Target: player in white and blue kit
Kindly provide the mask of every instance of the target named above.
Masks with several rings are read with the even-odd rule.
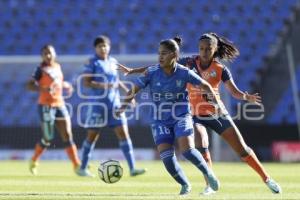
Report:
[[[126,117],[124,112],[120,117],[117,118],[113,116],[113,110],[121,107],[120,102],[119,86],[126,91],[129,91],[124,84],[119,81],[117,70],[117,60],[109,56],[110,48],[110,41],[108,37],[101,35],[94,40],[94,44],[96,55],[85,65],[85,69],[83,75],[83,83],[86,88],[89,88],[89,96],[91,97],[89,100],[88,111],[85,126],[88,132],[87,137],[83,143],[82,148],[82,156],[81,167],[77,170],[77,174],[81,176],[92,176],[87,166],[93,149],[100,133],[100,128],[107,126],[113,128],[114,131],[119,141],[119,145],[127,161],[131,177],[145,173],[145,169],[136,169],[132,143],[129,135]]]
[[[149,67],[144,76],[139,77],[134,84],[133,88],[128,93],[125,103],[117,113],[123,113],[127,106],[126,106],[140,89],[149,86],[153,104],[153,116],[152,131],[153,137],[161,158],[168,172],[181,186],[180,195],[188,194],[191,190],[191,186],[186,176],[180,167],[175,155],[174,146],[175,139],[177,140],[179,148],[183,156],[201,170],[213,190],[218,190],[219,186],[219,182],[211,170],[206,163],[199,151],[195,149],[194,142],[193,122],[190,111],[190,107],[188,99],[188,92],[186,88],[188,83],[201,87],[214,93],[210,85],[192,71],[181,65],[176,62],[179,55],[179,46],[173,39],[161,41],[159,49],[159,64]]]

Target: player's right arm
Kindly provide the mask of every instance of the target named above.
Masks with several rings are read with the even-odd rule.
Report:
[[[130,68],[119,63],[117,64],[118,66],[118,70],[122,71],[123,72],[125,76],[131,74],[140,73],[138,74],[142,73],[145,73],[148,67],[131,68]]]
[[[100,82],[95,81],[94,79],[96,76],[94,68],[95,68],[94,64],[92,59],[91,59],[84,65],[83,80],[83,85],[86,87],[96,89],[109,89],[114,87],[118,87],[118,83],[114,83]]]
[[[146,70],[144,74],[136,79],[133,84],[132,88],[129,90],[125,96],[124,101],[121,107],[116,113],[118,115],[119,115],[125,111],[132,100],[139,91],[141,89],[145,88],[149,83],[151,78],[149,77],[151,76],[149,70],[149,69],[153,69],[151,67],[147,70]]]
[[[85,76],[83,78],[83,83],[85,87],[96,89],[109,89],[114,87],[118,87],[118,84],[114,83],[106,83],[98,82],[93,80],[93,75],[91,74],[85,74]]]
[[[40,87],[34,79],[29,79],[31,80],[27,81],[26,86],[27,89],[31,91],[49,91],[49,88],[46,88]]]
[[[145,73],[148,68],[148,66],[146,67],[131,68],[126,66],[119,63],[117,63],[118,66],[118,70],[122,71],[124,74],[126,76],[130,74],[132,74],[139,73],[137,74]],[[189,67],[191,66],[193,61],[191,57],[184,57],[179,59],[178,63],[183,65]]]
[[[37,67],[32,75],[32,78],[26,82],[26,88],[31,91],[46,92],[50,90],[50,88],[48,87],[41,87],[38,83],[38,82],[41,78],[42,74],[42,71],[40,67]]]

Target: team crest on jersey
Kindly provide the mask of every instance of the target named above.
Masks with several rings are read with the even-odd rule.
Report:
[[[204,72],[201,74],[203,79],[208,80],[210,76],[211,75],[207,72]]]
[[[216,77],[217,75],[216,71],[214,70],[210,72],[210,77]]]
[[[176,85],[177,87],[181,87],[182,85],[182,81],[180,80],[176,80]]]
[[[218,75],[217,74],[215,70],[210,71],[212,72],[204,72],[202,73],[202,77],[206,80],[208,80],[210,78],[214,78]]]

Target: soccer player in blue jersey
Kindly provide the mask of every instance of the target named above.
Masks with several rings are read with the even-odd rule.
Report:
[[[83,82],[84,86],[90,89],[90,95],[96,98],[89,99],[90,104],[88,110],[85,126],[87,129],[87,136],[82,146],[82,157],[81,166],[77,171],[78,176],[93,176],[88,169],[88,163],[91,156],[91,152],[94,148],[95,144],[99,137],[101,127],[107,126],[113,128],[114,131],[119,141],[119,145],[127,161],[131,176],[141,175],[141,174],[145,173],[145,169],[136,169],[132,143],[128,131],[127,120],[124,112],[118,119],[113,116],[113,110],[121,107],[120,101],[119,86],[126,91],[128,91],[127,87],[120,81],[117,72],[117,60],[109,56],[110,48],[111,44],[110,39],[106,36],[100,35],[94,39],[95,54],[85,66],[85,69],[83,75]]]
[[[282,192],[280,185],[276,181],[272,179],[256,156],[254,152],[245,142],[242,135],[228,113],[225,108],[220,113],[215,102],[210,100],[210,95],[209,93],[191,85],[188,85],[190,105],[191,104],[194,123],[195,135],[195,145],[209,165],[212,163],[208,149],[209,142],[206,127],[210,128],[220,135],[232,148],[240,157],[245,162],[252,168],[253,168],[272,192],[278,194]],[[260,104],[262,100],[258,94],[250,94],[240,91],[235,84],[231,74],[227,67],[222,64],[219,60],[227,60],[231,61],[239,55],[239,52],[235,45],[226,38],[218,35],[215,33],[204,33],[199,39],[198,45],[200,54],[190,57],[181,58],[178,62],[188,67],[193,70],[207,81],[212,87],[217,94],[217,98],[221,101],[219,93],[219,87],[221,82],[223,82],[226,88],[233,97],[253,103]],[[148,68],[146,67],[131,69],[119,64],[119,69],[128,74],[135,73],[142,73]],[[205,189],[202,194],[207,195],[215,193],[208,185]]]
[[[131,90],[127,95],[124,103],[119,111],[117,111],[118,114],[123,113],[127,107],[127,103],[131,101],[136,93],[147,86],[149,86],[153,104],[153,122],[151,126],[153,137],[161,158],[168,172],[181,186],[180,195],[187,195],[191,190],[191,186],[186,176],[180,167],[175,155],[174,148],[175,138],[178,143],[179,149],[183,156],[197,167],[202,172],[212,189],[219,190],[219,182],[211,170],[206,163],[199,151],[195,149],[194,140],[193,120],[192,120],[188,98],[187,84],[189,83],[209,91],[214,94],[211,86],[192,71],[176,62],[179,55],[179,45],[173,38],[160,42],[159,51],[159,64],[149,67],[144,76],[139,77]]]

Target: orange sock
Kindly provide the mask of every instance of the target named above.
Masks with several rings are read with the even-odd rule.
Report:
[[[65,148],[65,152],[66,151],[69,158],[72,162],[74,167],[75,168],[80,165],[80,160],[78,156],[77,148],[75,144],[73,144]]]
[[[258,159],[253,151],[251,151],[247,156],[240,158],[245,162],[257,172],[263,180],[265,182],[269,176],[266,172],[264,168]]]
[[[32,161],[37,161],[45,150],[46,150],[46,148],[41,146],[38,142],[35,147],[34,154],[32,158],[31,157]]]
[[[212,162],[210,154],[210,152],[208,151],[201,153],[203,157],[207,163],[210,168],[212,168]]]

